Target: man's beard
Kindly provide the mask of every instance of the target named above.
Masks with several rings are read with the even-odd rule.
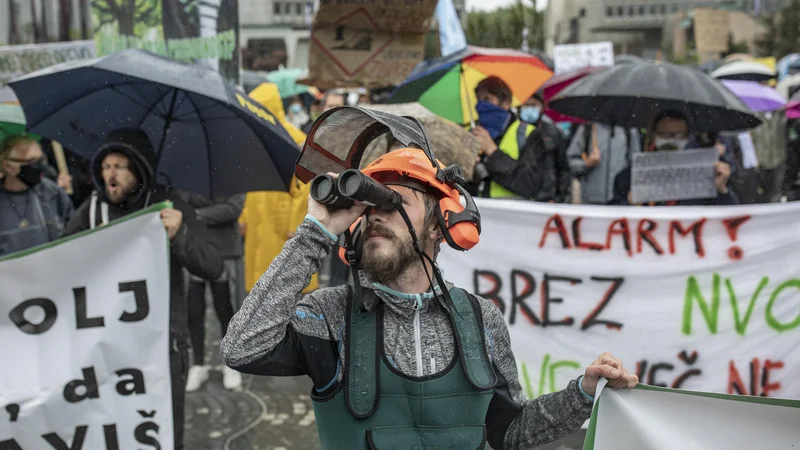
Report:
[[[371,279],[386,284],[397,280],[409,267],[418,262],[419,257],[414,248],[409,234],[401,238],[397,236],[388,228],[380,224],[369,225],[365,233],[366,237],[371,231],[395,244],[389,250],[390,254],[387,255],[375,248],[369,241],[365,242],[361,259],[361,267]]]

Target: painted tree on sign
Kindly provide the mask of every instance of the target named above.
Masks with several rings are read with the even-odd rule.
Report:
[[[96,0],[91,3],[98,20],[96,31],[104,25],[116,22],[118,25],[118,31],[120,35],[135,35],[135,26],[141,24],[147,27],[153,27],[159,25],[161,21],[160,0]]]

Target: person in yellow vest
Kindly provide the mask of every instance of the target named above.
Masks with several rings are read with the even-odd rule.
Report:
[[[279,254],[285,242],[294,235],[294,231],[302,223],[307,212],[309,185],[293,177],[289,192],[265,191],[248,193],[239,222],[244,234],[245,244],[244,252],[245,264],[245,286],[248,292],[252,289],[258,279],[264,274],[274,258]],[[299,146],[305,141],[306,135],[287,121],[277,85],[270,83],[262,83],[248,95],[269,110],[289,133]],[[314,274],[304,292],[309,292],[318,288],[318,275]]]
[[[545,183],[546,171],[537,163],[535,154],[526,143],[528,136],[535,130],[536,126],[519,120],[511,110],[512,98],[511,90],[503,80],[495,76],[490,76],[479,82],[475,89],[477,99],[476,110],[478,117],[478,125],[471,131],[481,143],[480,157],[476,173],[482,173],[482,180],[474,179],[479,185],[477,189],[480,196],[495,198],[516,198],[535,199]]]

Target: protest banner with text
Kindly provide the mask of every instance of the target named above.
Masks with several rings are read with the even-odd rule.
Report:
[[[0,364],[0,449],[14,450],[45,449],[172,449],[173,434],[169,356],[169,258],[167,237],[156,206],[135,216],[88,233],[0,259],[0,340],[3,344]]]
[[[557,205],[507,200],[479,200],[482,219],[481,243],[466,254],[444,249],[438,260],[448,280],[496,303],[506,318],[524,390],[530,398],[562,389],[601,353],[609,350],[646,384],[689,390],[800,399],[800,261],[796,256],[800,251],[800,204],[723,207],[613,207]]]

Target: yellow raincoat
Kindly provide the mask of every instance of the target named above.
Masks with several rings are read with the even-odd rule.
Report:
[[[244,256],[245,264],[245,287],[249,292],[281,250],[284,244],[303,220],[307,212],[309,185],[304,183],[293,177],[289,193],[274,191],[251,192],[247,194],[244,207],[239,222],[246,227]],[[302,145],[306,137],[304,133],[286,121],[281,99],[277,86],[271,83],[262,83],[248,95],[269,110],[289,133],[298,145]],[[318,288],[318,278],[315,273],[304,293]]]

